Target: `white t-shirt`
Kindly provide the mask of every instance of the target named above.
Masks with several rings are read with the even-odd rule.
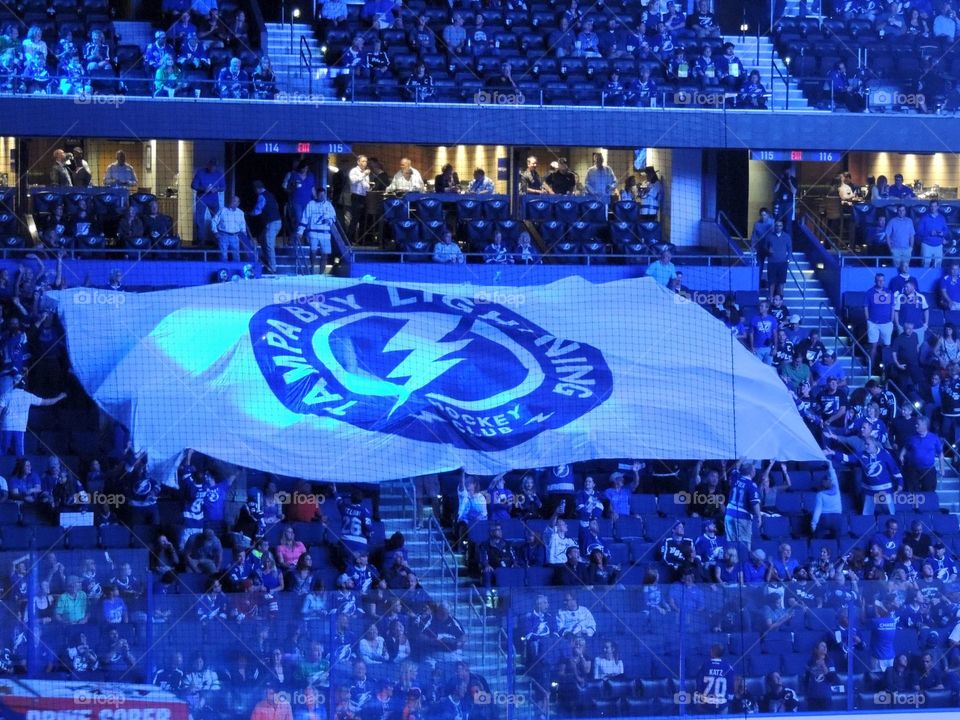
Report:
[[[41,403],[42,399],[20,388],[15,388],[5,399],[6,410],[0,422],[0,429],[7,431],[25,432],[27,428],[30,408]]]

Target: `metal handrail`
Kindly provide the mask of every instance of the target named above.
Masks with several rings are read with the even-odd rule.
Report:
[[[777,52],[775,47],[771,49],[771,82],[775,81],[778,77],[783,82],[785,90],[785,105],[784,110],[789,110],[789,89],[789,66],[787,62],[784,62],[784,66],[787,74],[785,76],[776,65]],[[774,75],[776,72],[776,78]]]
[[[800,223],[806,227],[808,220],[810,225],[808,228],[818,240],[827,244],[827,249],[831,252],[841,257],[843,256],[843,252],[834,238],[826,224],[818,217],[808,212],[804,212],[800,218]]]
[[[718,209],[716,217],[716,221],[719,228],[727,237],[729,246],[733,249],[738,256],[742,258],[749,254],[753,255],[750,245],[745,236],[741,235],[739,230],[724,211]],[[735,244],[734,240],[738,241]]]
[[[571,253],[569,254],[546,254],[541,257],[542,264],[550,264],[572,260],[582,261],[586,265],[603,265],[609,260],[623,260],[634,261],[641,265],[648,264],[655,256],[651,254],[632,254],[608,253],[601,254]],[[752,265],[754,261],[752,253],[745,253],[741,256],[700,254],[688,255],[675,255],[674,259],[679,263],[688,266],[725,267],[741,265]],[[419,262],[432,260],[432,251],[417,252],[402,250],[388,250],[370,247],[352,246],[353,259],[357,262],[372,262],[363,256],[375,256],[392,260]],[[482,262],[486,254],[478,252],[463,252],[464,260],[478,260]]]
[[[823,318],[825,310],[828,315],[828,321],[832,317],[834,324],[834,336],[838,341],[840,337],[840,328],[843,327],[845,335],[851,344],[850,355],[852,358],[856,358],[855,350],[859,350],[866,359],[867,376],[872,378],[873,372],[873,359],[872,355],[866,347],[849,332],[849,330],[837,313],[826,301],[820,302],[818,313],[818,330],[823,337]]]
[[[796,257],[791,252],[790,263],[788,263],[788,272],[791,279],[799,291],[801,296],[801,303],[803,307],[806,307],[806,294],[805,279]],[[789,266],[792,262],[793,267]],[[794,273],[794,268],[796,269],[796,273]]]
[[[313,60],[312,51],[305,35],[301,34],[299,41],[300,45],[299,50],[299,54],[300,60],[298,68],[298,77],[302,77],[303,68],[306,67],[308,75],[308,92],[312,96],[313,68]]]
[[[453,606],[455,614],[458,608],[459,600],[457,590],[459,586],[459,567],[457,563],[449,561],[454,554],[439,523],[435,517],[431,517],[427,523],[427,533],[428,563],[430,567],[439,570],[442,579],[445,574],[452,581],[453,593]],[[441,598],[446,594],[445,586],[441,583]],[[434,557],[435,549],[437,553],[436,564]]]

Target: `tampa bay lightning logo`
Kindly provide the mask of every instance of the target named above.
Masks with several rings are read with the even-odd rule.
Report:
[[[420,289],[360,284],[347,288],[264,307],[251,318],[250,331],[256,360],[272,391],[290,411],[343,421],[362,429],[471,449],[501,450],[520,444],[547,430],[563,427],[608,400],[612,390],[612,375],[599,349],[577,341],[557,336],[503,305],[476,302],[470,297],[433,293]]]

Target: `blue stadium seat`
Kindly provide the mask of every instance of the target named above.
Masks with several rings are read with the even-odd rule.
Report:
[[[660,244],[662,239],[660,222],[655,221],[640,222],[638,226],[640,239],[649,247],[655,246]]]
[[[97,547],[99,542],[98,531],[96,527],[91,526],[87,527],[74,527],[69,530],[68,539],[71,549],[92,549]]]
[[[383,220],[387,223],[393,223],[399,221],[409,219],[409,204],[402,198],[389,197],[384,199],[383,204]]]
[[[497,222],[509,219],[509,204],[507,200],[502,198],[494,198],[481,201],[483,217],[488,220]]]
[[[788,518],[781,516],[772,516],[764,518],[762,533],[764,537],[774,540],[787,539],[790,535],[790,524]]]
[[[639,214],[639,204],[632,200],[620,200],[613,204],[613,215],[615,220],[625,222],[632,225],[637,222]]]
[[[443,220],[443,206],[439,199],[432,198],[422,198],[414,201],[414,206],[418,220],[425,221],[432,221]]]
[[[0,527],[5,527],[18,524],[20,516],[20,506],[18,502],[9,501],[0,503]]]
[[[432,247],[435,243],[439,242],[446,227],[445,223],[441,220],[433,220],[425,221],[421,220],[421,239]]]
[[[503,244],[507,247],[512,249],[516,247],[518,239],[523,227],[519,221],[510,219],[501,220],[496,223],[496,229],[501,233]]]
[[[555,220],[549,220],[540,224],[539,230],[543,244],[548,248],[552,247],[556,243],[566,234],[567,230],[566,224]]]
[[[531,567],[526,569],[525,577],[527,587],[544,587],[552,584],[553,576],[553,569],[544,567]]]
[[[481,201],[471,198],[465,198],[458,201],[457,206],[457,218],[459,222],[465,222],[481,218],[483,209]]]
[[[643,516],[649,513],[657,513],[657,496],[652,494],[632,494],[629,499],[629,506],[631,514]]]
[[[496,568],[494,575],[494,584],[499,588],[516,588],[523,587],[525,582],[525,570],[522,568]]]
[[[130,532],[125,526],[117,525],[106,525],[101,528],[100,541],[104,548],[126,548],[130,546]]]
[[[485,219],[476,219],[468,222],[465,227],[465,233],[467,242],[471,252],[483,252],[493,239],[495,227],[494,223]]]
[[[4,550],[25,550],[30,549],[33,539],[33,527],[8,526],[2,528],[2,537]]]
[[[411,243],[421,239],[421,224],[411,218],[393,223],[393,236],[394,240],[399,247],[403,248]]]
[[[950,514],[940,514],[933,517],[933,532],[939,535],[954,535],[960,532],[960,527],[958,527],[958,519],[956,515]]]
[[[525,218],[534,222],[541,223],[554,220],[554,204],[541,199],[527,199],[524,204]]]
[[[579,219],[579,202],[571,198],[569,199],[564,199],[556,203],[554,213],[556,220],[568,224],[573,223]]]
[[[782,514],[791,515],[799,514],[802,510],[802,499],[800,493],[778,492],[776,500],[776,510]]]
[[[641,538],[630,538],[627,543],[629,550],[631,564],[647,564],[655,561],[655,546],[651,543],[647,543]]]
[[[588,200],[580,203],[580,208],[581,212],[580,217],[584,221],[597,224],[606,224],[608,212],[606,204],[596,200]]]
[[[34,547],[39,552],[62,549],[66,547],[67,531],[59,527],[41,526],[34,528]]]

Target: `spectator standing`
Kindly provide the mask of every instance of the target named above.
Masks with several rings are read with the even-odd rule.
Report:
[[[0,422],[0,439],[0,450],[7,455],[13,450],[18,458],[24,457],[25,453],[24,442],[28,424],[30,408],[34,406],[42,407],[55,405],[67,397],[66,393],[61,392],[58,396],[48,399],[40,398],[24,389],[22,375],[15,387],[8,393],[0,399],[0,408],[3,412]]]
[[[221,208],[221,195],[226,189],[226,182],[223,173],[218,170],[216,160],[211,158],[204,167],[197,171],[191,183],[191,188],[195,191],[194,220],[196,231],[196,240],[203,245],[209,244],[211,237],[212,228],[211,221]]]
[[[940,212],[938,200],[932,200],[929,205],[928,211],[921,217],[916,227],[916,235],[920,237],[922,263],[924,267],[930,267],[939,268],[942,262],[944,240],[951,234],[944,215]]]
[[[332,228],[336,221],[336,212],[332,205],[326,198],[325,189],[321,186],[313,186],[313,199],[305,206],[297,231],[298,240],[306,235],[309,247],[309,260],[312,273],[317,266],[319,249],[319,261],[320,275],[326,272],[327,259],[332,250],[331,241]]]
[[[898,333],[902,334],[907,324],[911,323],[917,336],[918,345],[923,343],[925,331],[929,322],[929,305],[925,296],[917,291],[916,280],[911,278],[905,285],[903,291],[897,294],[894,300],[894,312],[893,319],[895,327]]]
[[[787,276],[788,265],[792,257],[793,250],[792,245],[792,239],[789,234],[785,232],[783,221],[779,219],[775,221],[773,232],[769,236],[768,274],[769,288],[772,295],[783,295],[784,288]]]
[[[53,153],[53,164],[50,171],[50,184],[54,186],[72,186],[73,182],[72,177],[66,165],[66,153],[62,148],[56,148]]]
[[[777,334],[778,324],[776,318],[769,313],[769,303],[763,300],[759,305],[759,313],[751,320],[749,340],[751,351],[766,364],[772,364],[774,353],[777,349]]]
[[[278,202],[273,194],[266,189],[265,185],[262,181],[258,180],[253,183],[257,199],[251,215],[260,219],[261,226],[259,234],[260,244],[265,252],[266,258],[264,272],[268,274],[276,274],[276,238],[281,228],[282,220]]]
[[[764,269],[769,253],[769,235],[772,234],[774,227],[774,222],[767,207],[762,207],[759,212],[759,218],[754,224],[751,236],[751,246],[755,253],[758,267],[758,275],[762,287]]]
[[[867,323],[867,339],[870,346],[871,359],[875,365],[878,361],[877,351],[881,346],[885,348],[890,346],[892,341],[893,325],[894,296],[892,292],[885,288],[885,276],[878,272],[875,276],[875,283],[865,295],[865,312]]]
[[[121,150],[116,153],[116,161],[108,166],[103,181],[104,185],[110,187],[120,187],[132,190],[138,187],[139,183],[136,174],[131,166],[126,163],[126,156],[124,151]]]
[[[617,179],[612,169],[604,164],[604,156],[598,152],[593,154],[594,164],[586,173],[585,184],[586,193],[608,204],[612,193],[617,187]]]
[[[727,540],[743,544],[746,548],[751,549],[753,532],[754,520],[760,530],[762,523],[761,506],[759,490],[754,480],[756,471],[753,463],[745,462],[740,465],[731,484],[730,495],[726,509],[724,524]]]
[[[936,490],[938,476],[942,476],[944,464],[943,442],[937,435],[929,431],[929,420],[921,415],[916,420],[916,433],[907,440],[900,452],[900,461],[903,468],[905,480],[905,489],[910,492],[932,492]]]
[[[221,208],[215,215],[211,224],[213,229],[216,234],[220,253],[221,262],[228,262],[228,254],[234,256],[236,262],[241,262],[241,235],[247,236],[249,235],[244,214],[240,207],[240,196],[234,196],[229,205]]]

